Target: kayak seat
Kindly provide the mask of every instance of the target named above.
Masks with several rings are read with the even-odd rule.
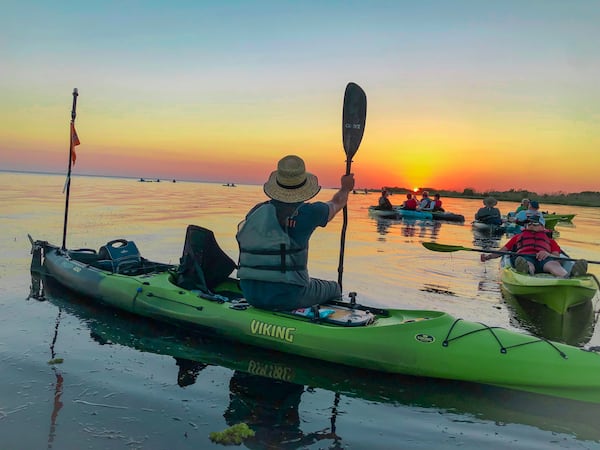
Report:
[[[74,250],[68,250],[68,256],[77,261],[81,262],[85,264],[89,264],[94,265],[98,260],[98,255],[95,249],[76,249]]]
[[[237,268],[236,264],[219,246],[212,231],[196,225],[188,225],[185,240],[183,251],[176,277],[175,284],[185,289],[196,290],[212,294],[214,289],[220,284],[228,280],[231,273]]]

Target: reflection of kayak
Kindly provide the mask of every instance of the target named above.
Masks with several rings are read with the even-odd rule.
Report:
[[[512,295],[503,287],[502,294],[504,299],[507,303],[518,328],[524,328],[533,334],[544,338],[577,346],[583,346],[591,340],[594,330],[594,306],[592,301],[588,301],[567,310],[564,314],[560,314],[545,305]]]
[[[395,207],[396,212],[404,218],[420,219],[427,220],[431,220],[433,217],[431,212],[420,211],[414,210],[410,210],[404,209],[400,207]]]
[[[596,293],[598,288],[594,278],[590,275],[572,278],[559,278],[547,273],[538,273],[534,275],[519,273],[512,266],[509,256],[503,256],[501,260],[501,279],[503,287],[511,294],[520,297],[545,305],[562,315],[571,307],[584,303],[592,299]],[[563,265],[569,272],[573,264],[573,261],[564,261]]]
[[[369,209],[369,214],[375,217],[384,218],[395,219],[397,220],[401,218],[397,211],[394,209],[391,210],[387,209],[379,209],[378,207],[374,206],[370,206]]]
[[[505,231],[505,224],[500,225],[490,224],[482,222],[476,220],[472,222],[472,228],[482,232],[486,232],[490,234],[503,234]]]
[[[435,211],[431,213],[434,220],[441,220],[453,222],[464,222],[465,220],[464,216],[462,215],[449,212],[445,212]]]
[[[45,279],[43,296],[54,305],[80,321],[77,325],[87,329],[98,345],[124,348],[129,351],[134,350],[144,355],[144,366],[159,358],[161,367],[168,367],[168,356],[174,358],[171,364],[180,366],[183,361],[203,367],[207,364],[215,365],[234,371],[264,377],[264,391],[268,392],[273,383],[285,382],[294,383],[341,394],[342,400],[352,398],[380,404],[415,408],[420,412],[461,414],[494,423],[528,425],[540,430],[561,431],[567,430],[579,439],[597,439],[596,429],[593,425],[599,406],[483,385],[379,373],[346,367],[341,371],[339,365],[323,362],[316,364],[312,360],[244,345],[202,334],[185,334],[179,329],[129,315],[115,314],[109,309],[100,307],[63,288],[51,279]],[[213,375],[200,372],[198,382],[205,385],[212,380]],[[124,365],[123,359],[115,359],[111,356],[111,370],[117,361]],[[227,371],[223,371],[223,376],[228,376]]]
[[[137,254],[135,244],[120,239],[120,251],[106,251],[106,245],[97,253],[89,249],[65,251],[44,241],[33,242],[32,271],[42,271],[73,291],[96,301],[134,314],[196,330],[209,330],[233,341],[349,366],[385,372],[471,382],[591,402],[600,402],[600,355],[562,344],[549,342],[533,336],[456,318],[441,311],[384,309],[363,306],[350,302],[332,302],[322,305],[317,320],[284,312],[275,312],[253,308],[241,299],[237,281],[227,276],[233,269],[222,260],[225,255],[203,246],[210,240],[198,241],[194,252],[206,255],[202,265],[193,265],[212,286],[200,289],[200,280],[195,281],[196,290],[182,287],[182,280],[169,265],[150,262]],[[217,268],[224,265],[229,268],[225,275]],[[212,237],[212,231],[201,229]]]

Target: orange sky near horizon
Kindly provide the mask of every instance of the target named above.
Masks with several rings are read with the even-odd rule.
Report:
[[[109,115],[88,104],[89,95],[84,89],[79,96],[76,126],[82,144],[77,148],[78,158],[74,173],[120,176],[261,184],[276,166],[277,160],[288,153],[297,153],[305,159],[308,170],[318,175],[322,186],[336,186],[345,168],[345,157],[341,141],[341,118],[342,84],[340,91],[315,104],[314,116],[295,125],[287,116],[269,117],[268,105],[255,104],[256,114],[252,116],[250,107],[245,107],[248,117],[238,117],[229,122],[217,116],[205,117],[200,112],[192,121],[174,113],[175,119],[166,119],[164,111],[147,110],[142,113]],[[369,90],[364,85],[369,102],[365,135],[352,164],[358,187],[378,188],[382,186],[419,187],[458,190],[473,188],[480,192],[492,190],[525,189],[539,193],[574,192],[597,190],[596,171],[599,162],[600,132],[578,135],[576,128],[556,119],[542,125],[535,120],[537,129],[546,128],[545,132],[523,134],[520,126],[507,120],[503,124],[478,119],[480,126],[456,119],[441,121],[396,112],[394,124],[387,121],[392,114],[377,103],[379,92],[369,96]],[[3,134],[2,167],[8,169],[65,172],[68,147],[69,91],[61,99],[63,104],[36,111],[29,110],[3,117],[6,128]],[[568,149],[577,146],[577,155]],[[311,116],[306,105],[304,115]]]

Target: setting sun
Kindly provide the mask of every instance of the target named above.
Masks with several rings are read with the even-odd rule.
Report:
[[[418,192],[420,188],[418,187],[414,187],[413,190],[413,192],[417,193]]]

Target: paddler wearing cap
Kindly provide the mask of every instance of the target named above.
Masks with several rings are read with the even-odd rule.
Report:
[[[584,275],[587,271],[587,260],[577,260],[569,273],[556,258],[560,256],[561,250],[557,242],[548,236],[548,232],[540,220],[541,216],[533,215],[526,219],[524,231],[513,236],[498,252],[515,252],[518,254],[511,256],[511,262],[514,268],[519,272],[531,275],[546,272],[560,278],[576,277]],[[481,254],[481,262],[502,256],[499,254]]]
[[[353,174],[343,175],[341,179],[341,187],[328,202],[307,202],[321,190],[316,176],[306,171],[304,160],[295,155],[288,155],[281,159],[263,187],[265,194],[271,199],[253,207],[240,224],[236,236],[239,246],[238,276],[244,296],[251,305],[259,308],[284,311],[308,307],[334,299],[341,299],[341,288],[337,282],[311,278],[307,270],[309,239],[317,227],[325,227],[347,203],[349,194],[354,188],[355,183]]]

